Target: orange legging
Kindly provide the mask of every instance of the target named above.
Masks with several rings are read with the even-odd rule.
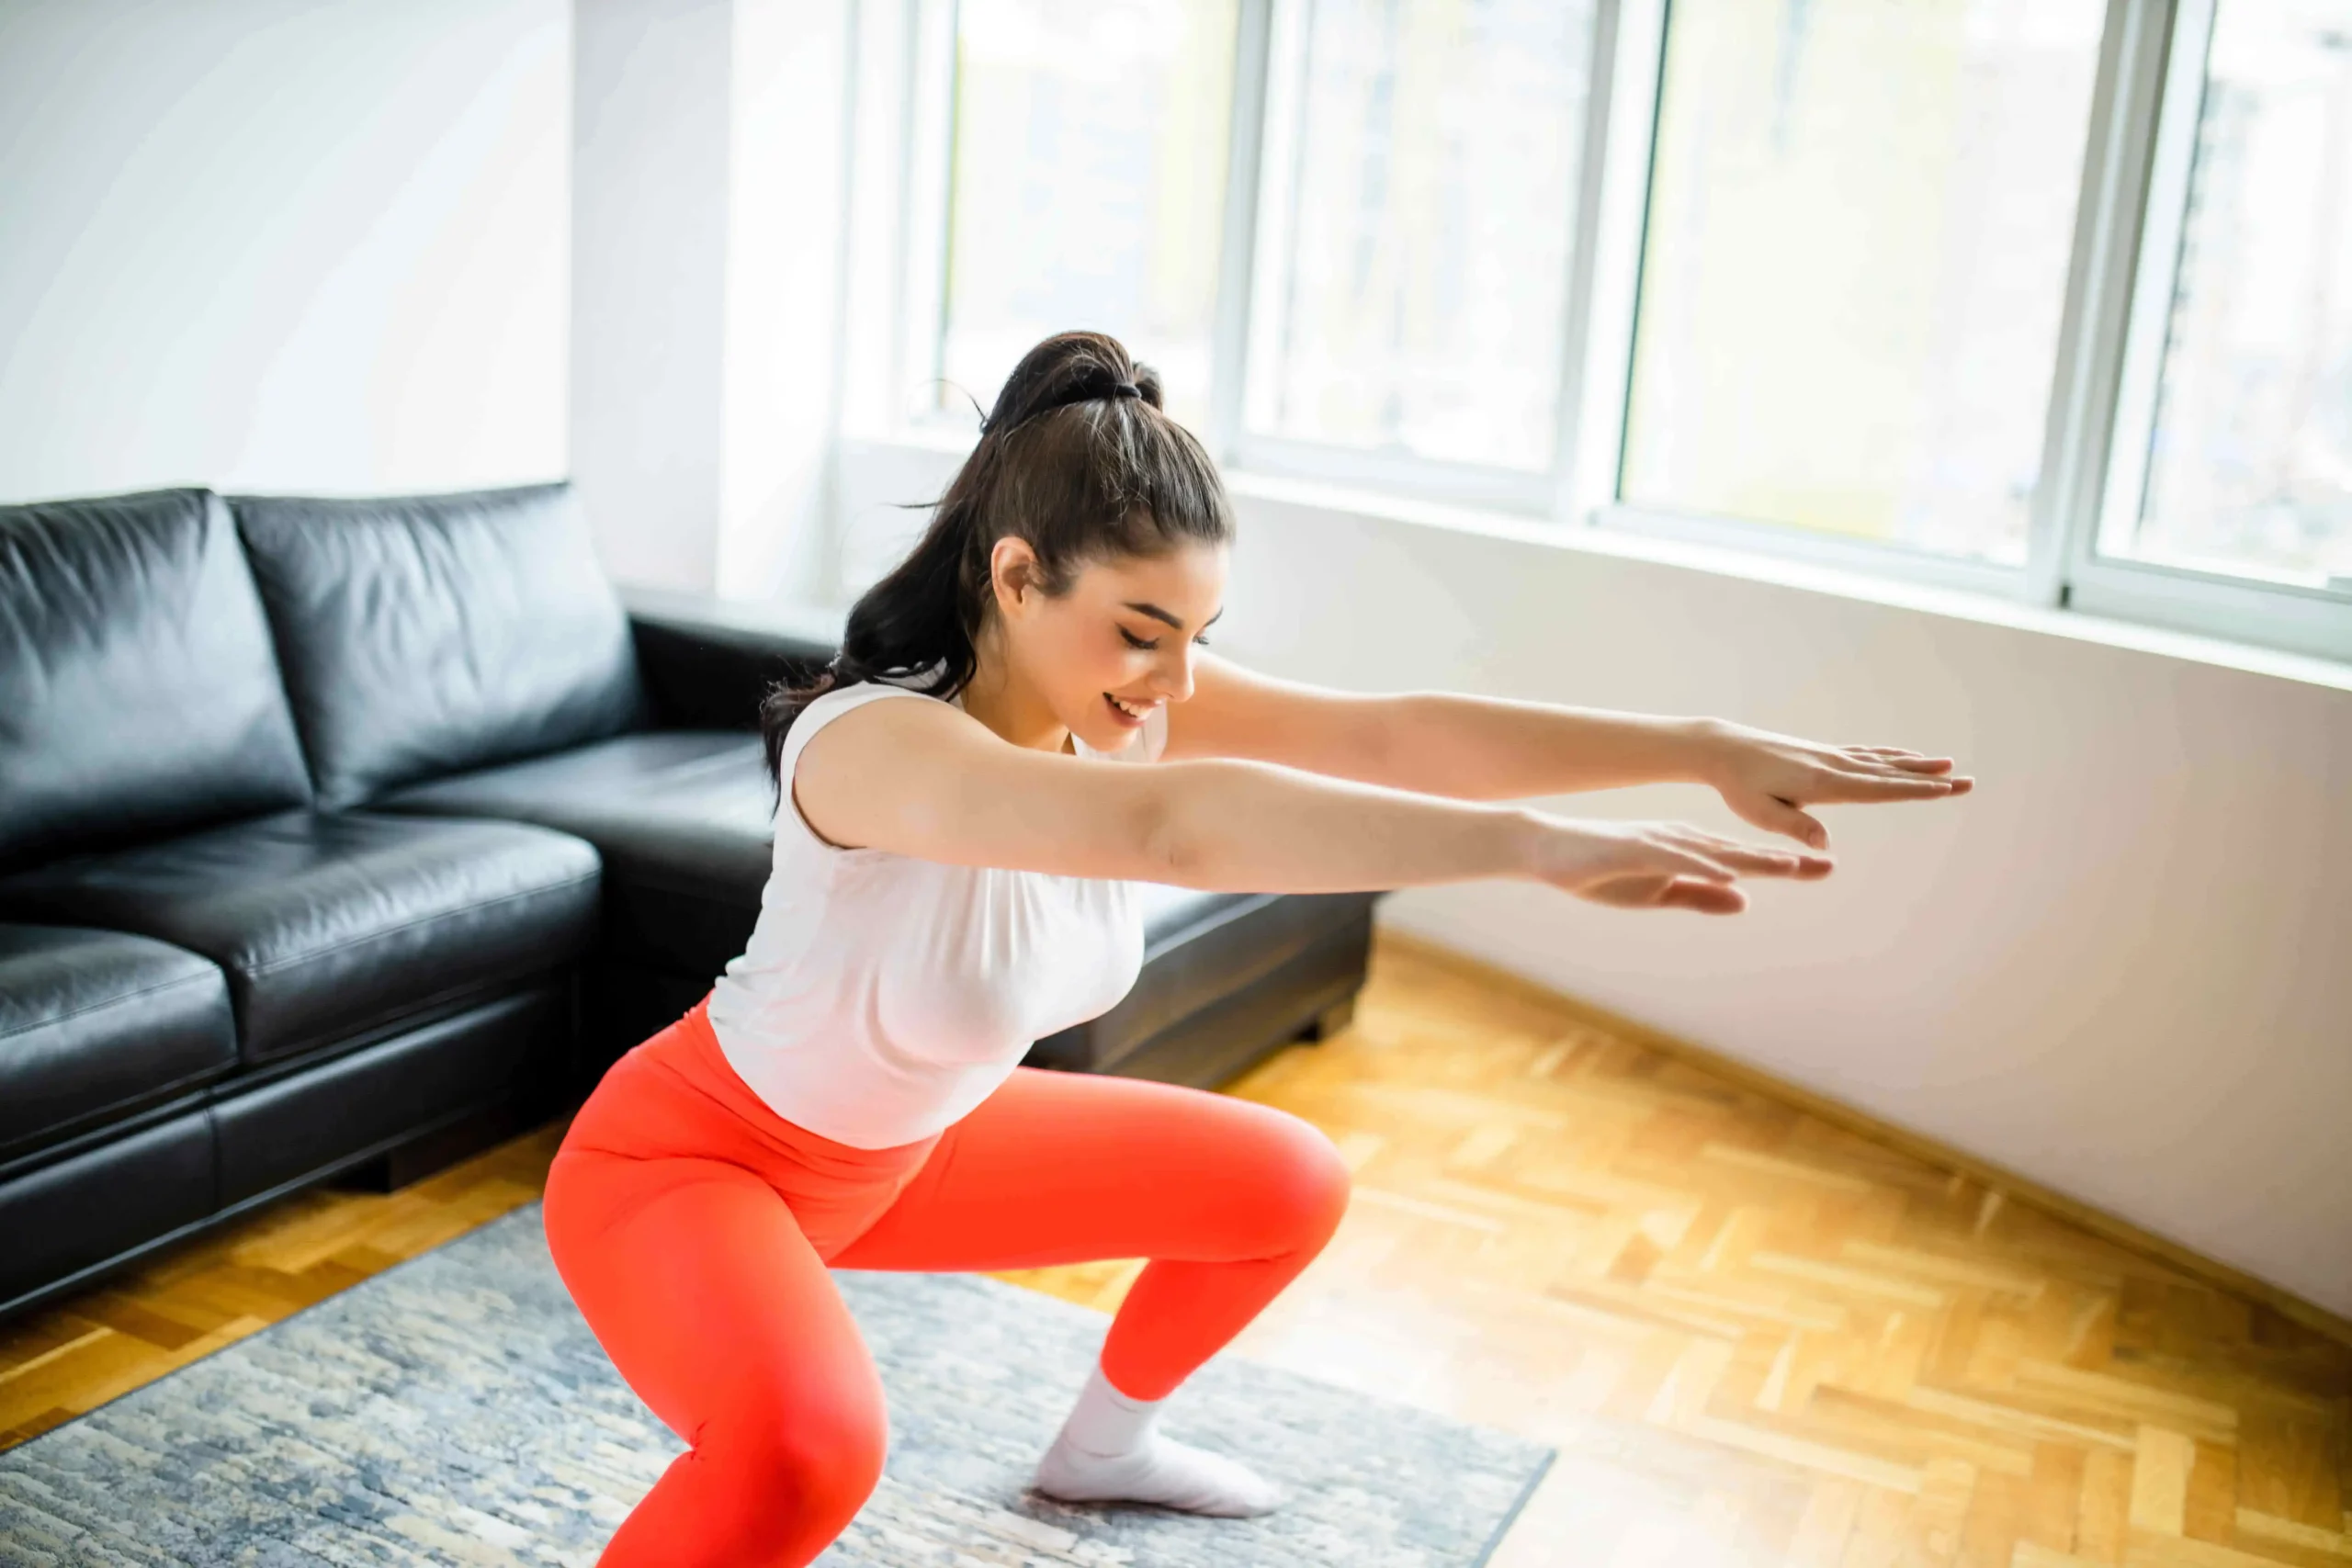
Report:
[[[730,1067],[706,1020],[707,1001],[616,1061],[574,1118],[549,1170],[542,1208],[548,1242],[561,1278],[618,1373],[688,1447],[616,1530],[600,1565],[805,1565],[846,1528],[881,1476],[887,1436],[883,1385],[827,1269],[991,1271],[1138,1256],[1150,1258],[1111,1323],[1100,1355],[1106,1378],[1130,1398],[1160,1399],[1234,1337],[1324,1247],[1347,1205],[1350,1172],[1330,1138],[1303,1118],[1257,1102],[1160,1082],[1020,1067],[987,1100],[939,1135],[873,1151],[829,1140],[776,1116]]]

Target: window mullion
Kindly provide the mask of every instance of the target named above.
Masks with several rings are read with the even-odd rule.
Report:
[[[902,336],[898,348],[899,394],[892,418],[902,422],[912,414],[911,401],[919,397],[926,412],[938,407],[943,348],[947,321],[948,254],[951,238],[954,141],[956,127],[957,0],[913,0],[908,43],[909,111],[902,220]]]
[[[1598,0],[1592,24],[1589,67],[1559,368],[1559,412],[1553,468],[1553,513],[1561,522],[1590,523],[1594,502],[1584,498],[1580,478],[1588,464],[1583,433],[1589,420],[1600,421],[1596,447],[1609,446],[1608,430],[1621,428],[1628,303],[1621,299],[1626,276],[1638,276],[1641,221],[1626,217],[1627,181],[1646,186],[1647,126],[1652,122],[1661,51],[1646,46],[1662,37],[1663,0]],[[1613,458],[1609,491],[1613,496]]]
[[[2028,524],[2028,556],[2018,595],[2033,604],[2063,604],[2099,515],[2146,205],[2147,179],[2163,96],[2174,0],[2109,0],[2043,442],[2043,458]]]
[[[2140,241],[2108,446],[2108,467],[2098,506],[2083,516],[2069,538],[2065,565],[2070,589],[2078,597],[2098,568],[2099,539],[2110,522],[2135,522],[2143,504],[2157,402],[2170,331],[2204,89],[2204,58],[2214,18],[2214,0],[2180,0],[2173,14],[2165,81],[2154,134]]]
[[[1256,275],[1260,177],[1263,150],[1273,0],[1239,0],[1237,17],[1227,172],[1211,350],[1210,418],[1205,445],[1220,463],[1231,461],[1239,431]]]

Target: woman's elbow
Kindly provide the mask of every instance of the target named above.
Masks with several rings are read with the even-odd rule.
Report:
[[[1139,848],[1142,867],[1132,874],[1134,879],[1180,886],[1196,887],[1207,850],[1194,823],[1197,814],[1186,808],[1185,792],[1171,780],[1154,779],[1136,807],[1135,825],[1127,842]]]

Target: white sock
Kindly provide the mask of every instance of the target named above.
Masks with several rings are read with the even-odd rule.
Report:
[[[1241,1463],[1160,1435],[1153,1428],[1164,1401],[1138,1401],[1125,1395],[1110,1383],[1097,1360],[1079,1400],[1037,1470],[1034,1483],[1037,1491],[1064,1501],[1138,1501],[1204,1515],[1237,1517],[1266,1513],[1285,1500],[1280,1489]]]

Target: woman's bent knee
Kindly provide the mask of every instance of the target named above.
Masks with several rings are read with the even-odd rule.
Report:
[[[1352,1190],[1352,1168],[1334,1140],[1320,1128],[1306,1122],[1312,1135],[1308,1140],[1311,1151],[1306,1159],[1306,1190],[1307,1227],[1318,1246],[1335,1231],[1348,1206]]]
[[[1263,1141],[1264,1164],[1253,1171],[1251,1206],[1272,1250],[1318,1249],[1335,1231],[1344,1214],[1351,1192],[1352,1172],[1339,1146],[1320,1127],[1291,1112],[1275,1111],[1279,1119]]]
[[[765,1408],[713,1419],[697,1435],[694,1450],[699,1461],[725,1474],[728,1488],[742,1499],[773,1509],[778,1529],[808,1528],[837,1533],[858,1512],[880,1481],[887,1454],[888,1419],[879,1404],[843,1399],[813,1404],[779,1402]]]

